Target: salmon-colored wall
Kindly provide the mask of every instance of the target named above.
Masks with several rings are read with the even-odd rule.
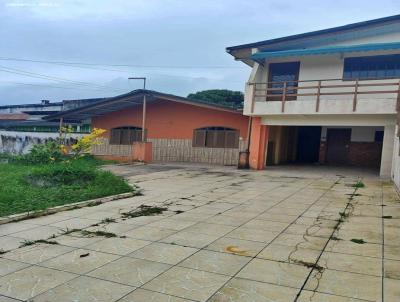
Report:
[[[147,138],[193,139],[193,129],[211,126],[219,126],[233,128],[240,131],[240,137],[247,139],[248,117],[239,114],[185,104],[162,100],[155,103],[147,103],[146,116]],[[92,118],[92,127],[101,128],[107,130],[106,136],[108,136],[112,128],[123,126],[131,126],[142,127],[142,106],[137,106],[117,111],[98,117]]]
[[[249,158],[249,162],[250,168],[258,170],[264,169],[265,165],[267,145],[269,132],[269,127],[261,123],[261,117],[254,117],[252,120],[251,134],[250,145],[249,152],[250,150]]]

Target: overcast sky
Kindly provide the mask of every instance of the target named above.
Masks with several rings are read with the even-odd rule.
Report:
[[[205,89],[222,88],[242,90],[250,69],[226,53],[225,47],[357,22],[400,13],[400,0],[367,1],[363,0],[336,0],[332,1],[310,0],[302,1],[240,0],[78,0],[0,0],[0,104],[34,103],[42,99],[57,101],[67,99],[114,96],[140,87],[140,83],[126,80],[130,76],[147,76],[149,89],[185,96],[189,93]],[[53,64],[30,61],[52,61],[61,63]],[[65,64],[62,62],[87,64]]]

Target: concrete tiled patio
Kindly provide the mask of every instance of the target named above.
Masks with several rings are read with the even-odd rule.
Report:
[[[114,166],[109,168],[142,187],[144,195],[38,218],[0,226],[0,248],[9,251],[0,257],[0,301],[58,301],[109,301],[138,302],[157,301],[166,302],[203,301],[218,302],[227,301],[254,302],[271,301],[400,301],[400,199],[391,185],[361,171],[331,170],[320,168],[273,169],[261,172],[238,171],[232,168],[211,169],[199,166]],[[132,218],[122,218],[121,214],[143,205],[168,207],[161,215]],[[106,238],[98,235],[85,235],[78,231],[62,234],[67,229],[73,228],[114,233],[117,237]],[[59,244],[40,243],[18,248],[24,240],[49,239]],[[363,177],[364,188],[357,189],[351,186],[358,181],[358,176]],[[106,218],[114,218],[115,222],[99,222]]]

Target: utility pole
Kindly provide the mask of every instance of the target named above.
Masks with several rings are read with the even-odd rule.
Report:
[[[144,89],[143,96],[143,101],[142,118],[142,142],[146,142],[146,135],[145,131],[146,121],[146,77],[129,77],[128,80],[143,80],[143,91]]]

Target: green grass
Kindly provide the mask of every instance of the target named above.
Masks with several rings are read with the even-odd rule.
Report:
[[[51,164],[33,165],[21,163],[0,163],[0,217],[13,214],[31,211],[43,210],[47,208],[102,197],[133,191],[134,189],[123,179],[114,175],[110,172],[100,170],[99,167],[102,162],[92,158],[83,158],[70,163],[57,163]]]

